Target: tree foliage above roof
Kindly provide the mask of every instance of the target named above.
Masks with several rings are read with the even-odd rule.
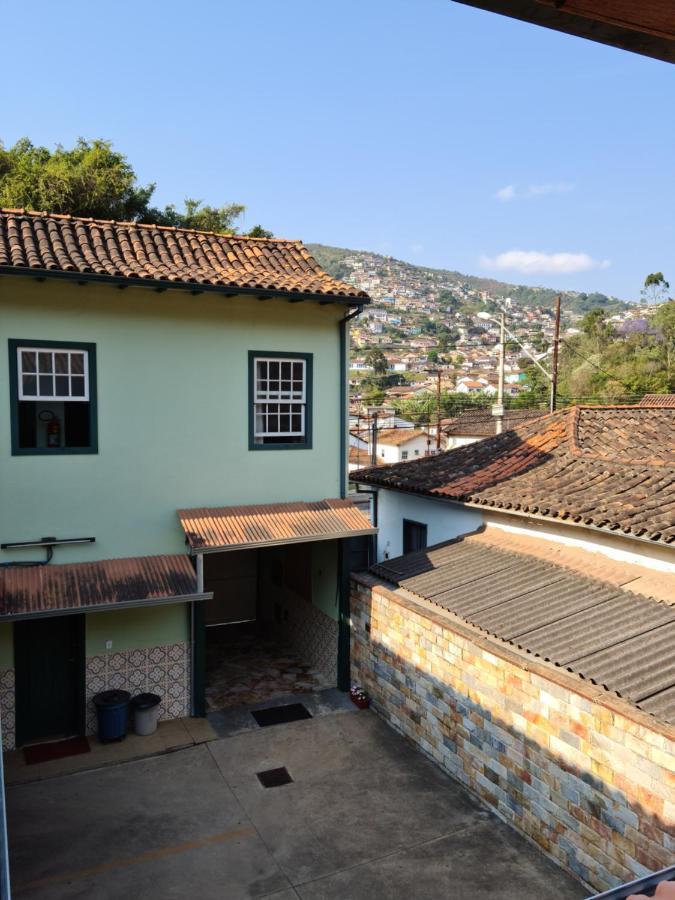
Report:
[[[201,200],[185,198],[183,211],[171,204],[161,208],[150,205],[156,184],[141,185],[132,166],[125,155],[113,149],[112,143],[101,139],[87,140],[80,138],[70,150],[58,144],[53,152],[45,147],[36,146],[27,138],[23,138],[7,149],[0,141],[0,207],[21,208],[80,216],[174,226],[223,233],[236,233],[238,220],[246,208],[240,204],[229,204],[219,207],[203,205]],[[248,234],[260,237],[272,235],[257,224]]]

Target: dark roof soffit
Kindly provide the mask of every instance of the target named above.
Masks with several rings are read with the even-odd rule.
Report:
[[[370,298],[331,294],[296,292],[258,288],[212,285],[196,282],[178,282],[155,279],[130,278],[118,276],[101,275],[94,273],[67,272],[58,270],[32,269],[28,267],[0,266],[0,275],[11,276],[25,276],[37,279],[58,279],[80,284],[91,283],[106,284],[119,287],[136,287],[160,291],[176,290],[196,294],[207,292],[230,296],[250,296],[256,298],[263,297],[267,299],[277,298],[302,301],[316,301],[326,304],[336,303],[354,307],[361,307],[370,303]]]
[[[675,34],[670,33],[673,24],[671,11],[671,23],[665,20],[668,0],[643,0],[639,3],[633,0],[633,9],[636,21],[623,25],[608,21],[599,7],[596,16],[575,14],[573,9],[565,10],[564,0],[559,9],[553,2],[545,3],[540,0],[454,0],[459,3],[506,16],[568,34],[671,63],[675,62]],[[663,33],[657,34],[640,28],[640,13],[646,7],[654,7],[656,11],[664,10]],[[607,10],[612,6],[612,2],[604,2],[598,5]]]

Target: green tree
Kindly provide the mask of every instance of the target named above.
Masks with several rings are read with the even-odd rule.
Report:
[[[142,222],[226,233],[237,233],[236,223],[246,207],[240,204],[231,204],[219,207],[202,205],[202,201],[189,198],[184,201],[184,208],[181,212],[172,203],[161,209],[150,205],[156,184],[139,185],[135,171],[125,155],[113,149],[112,142],[100,139],[88,140],[80,138],[70,150],[58,144],[53,152],[45,147],[36,146],[27,138],[22,138],[8,149],[0,141],[0,206],[31,209],[78,216]],[[272,236],[257,224],[249,233],[254,236]]]
[[[675,358],[675,300],[671,300],[658,308],[653,318],[653,322],[663,337],[666,362],[666,370],[669,390],[675,390],[675,373],[673,370]]]
[[[427,355],[428,362],[435,364],[439,362],[439,355],[437,349],[431,349]]]
[[[664,302],[668,299],[669,284],[665,279],[662,272],[649,273],[645,279],[641,294],[647,304],[655,304]]]
[[[374,375],[379,376],[386,375],[388,367],[387,359],[381,349],[377,348],[371,348],[365,355],[365,362],[372,368]]]

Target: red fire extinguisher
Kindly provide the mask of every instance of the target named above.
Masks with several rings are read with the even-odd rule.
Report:
[[[47,443],[47,448],[60,448],[61,444],[60,435],[60,422],[57,416],[50,410],[43,410],[39,415],[40,420],[47,423],[46,429]]]

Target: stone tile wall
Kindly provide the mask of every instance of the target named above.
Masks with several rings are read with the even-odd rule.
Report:
[[[301,660],[311,666],[326,686],[334,687],[337,683],[337,667],[338,623],[312,604],[287,592],[282,604],[288,614],[288,619],[277,627],[281,637],[295,652]]]
[[[675,729],[656,720],[609,693],[487,637],[430,604],[380,586],[371,576],[359,576],[351,582],[352,678],[362,684],[373,700],[373,708],[452,776],[476,793],[504,819],[530,838],[561,865],[600,891],[672,864],[675,857]]]
[[[96,712],[92,699],[95,694],[108,689],[121,689],[129,691],[133,695],[143,692],[155,693],[161,696],[160,719],[182,718],[190,714],[191,664],[189,643],[183,642],[141,649],[125,650],[86,658],[86,729],[88,734],[96,733]]]
[[[2,750],[8,750],[14,749],[16,740],[15,723],[15,670],[11,668],[0,670],[0,713],[2,724]]]

